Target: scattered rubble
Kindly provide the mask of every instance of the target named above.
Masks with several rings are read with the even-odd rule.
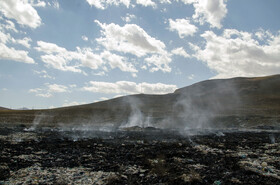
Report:
[[[115,174],[117,173],[111,172],[96,171],[94,172],[89,169],[81,167],[69,168],[61,168],[63,167],[55,168],[42,168],[39,163],[34,165],[26,168],[24,168],[12,173],[9,179],[9,184],[19,184],[23,181],[23,184],[53,184],[51,183],[60,184],[95,184],[100,185],[112,182],[119,179],[119,176]]]
[[[66,133],[53,131],[37,132],[11,132],[5,135],[3,128],[0,133],[0,184],[217,184],[280,184],[280,133],[273,132],[273,143],[271,139],[271,132],[233,132],[218,134],[195,135],[191,137],[169,132],[157,131],[142,132],[134,131],[122,131],[118,133],[111,133],[111,137],[107,137],[109,133],[104,133],[105,138],[99,137],[86,138],[70,137],[71,133]]]
[[[16,144],[24,141],[39,140],[40,138],[40,136],[36,136],[38,135],[36,133],[28,132],[16,132],[18,133],[14,133],[9,135],[0,135],[0,139],[3,140],[11,142],[11,144]]]

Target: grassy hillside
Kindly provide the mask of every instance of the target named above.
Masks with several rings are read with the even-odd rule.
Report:
[[[263,124],[276,124],[280,123],[280,75],[252,78],[238,78],[219,80],[209,80],[194,84],[177,90],[173,93],[164,95],[149,95],[141,94],[122,97],[96,103],[62,108],[43,110],[7,110],[0,109],[0,123],[4,123],[8,124],[15,123],[31,124],[37,122],[41,125],[50,125],[54,126],[58,124],[70,125],[73,124],[83,124],[102,125],[110,123],[118,126],[133,121],[142,124],[149,122],[158,125],[173,127],[187,126],[194,128],[205,126],[241,126],[239,125],[251,126]]]

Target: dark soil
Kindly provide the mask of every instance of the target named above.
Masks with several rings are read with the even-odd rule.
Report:
[[[149,131],[127,132],[121,131],[112,133],[104,132],[63,132],[47,130],[42,131],[30,132],[36,134],[37,138],[24,140],[17,142],[12,142],[5,139],[0,139],[0,184],[9,184],[9,180],[13,178],[12,173],[24,168],[28,168],[38,162],[42,169],[48,169],[62,167],[68,168],[81,167],[89,168],[91,171],[114,172],[117,174],[117,178],[110,179],[106,184],[156,184],[160,183],[167,184],[256,184],[264,184],[275,185],[280,184],[280,179],[272,175],[266,175],[265,169],[261,169],[262,174],[239,165],[241,160],[259,160],[262,155],[271,149],[264,148],[272,142],[271,135],[273,135],[275,144],[280,143],[280,133],[258,132],[238,132],[219,134],[215,133],[206,135],[186,136],[180,134],[174,131],[165,131],[153,130]],[[268,166],[274,166],[274,172],[277,176],[277,170],[280,170],[279,159],[280,155],[277,150],[272,153],[268,156],[273,159],[268,162]],[[0,131],[1,136],[19,133],[24,131],[20,129],[13,131],[3,127]],[[17,157],[23,155],[34,155],[38,158],[33,160]],[[247,155],[244,156],[236,155],[241,151]],[[133,166],[134,171],[127,170]],[[53,183],[58,183],[54,178]],[[275,147],[279,149],[279,144]]]

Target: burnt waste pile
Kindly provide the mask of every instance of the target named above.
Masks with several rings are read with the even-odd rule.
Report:
[[[156,129],[152,127],[142,128],[137,126],[118,130],[85,130],[73,129],[38,128],[31,130],[23,127],[11,128],[6,127],[0,129],[0,184],[176,184],[280,184],[280,128],[263,127],[247,130],[207,130],[196,129],[195,134],[189,135],[190,131],[183,133],[177,130]]]
[[[280,75],[257,78],[238,78],[223,80],[212,80],[201,82],[165,95],[148,95],[142,94],[126,96],[91,104],[53,109],[39,110],[0,110],[0,184],[217,184],[280,184]]]

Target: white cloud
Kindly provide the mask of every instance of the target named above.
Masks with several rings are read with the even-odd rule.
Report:
[[[70,102],[66,100],[62,106],[65,107],[72,106],[85,104],[85,102],[78,102],[76,101]]]
[[[45,7],[46,5],[47,4],[43,1],[39,0],[30,0],[31,5],[34,7]]]
[[[57,0],[53,0],[53,6],[55,9],[59,9],[60,6]]]
[[[227,13],[227,9],[226,4],[227,0],[181,0],[183,3],[188,4],[193,4],[193,5],[195,9],[195,13],[193,16],[193,18],[203,24],[206,22],[210,23],[211,27],[221,28],[222,27],[221,22],[226,15]]]
[[[104,71],[100,71],[102,72],[93,73],[93,75],[98,76],[105,76],[105,72]]]
[[[164,8],[160,10],[162,13],[167,12],[167,8]]]
[[[118,6],[123,5],[127,7],[125,8],[129,8],[130,6],[134,8],[136,3],[137,6],[138,5],[140,5],[146,7],[151,7],[156,8],[157,6],[157,5],[154,1],[154,0],[134,0],[135,4],[133,4],[132,5],[132,0],[87,0],[87,1],[90,6],[94,6],[96,8],[104,10],[110,6]],[[156,0],[158,2],[162,4],[171,4],[171,0]]]
[[[36,63],[35,62],[33,59],[28,56],[28,52],[23,50],[16,50],[16,49],[12,47],[10,48],[5,45],[6,44],[0,43],[0,59],[5,60],[10,60],[14,61],[27,63],[32,64]]]
[[[121,4],[126,6],[128,8],[130,4],[130,0],[108,0],[110,1],[106,0],[87,0],[88,4],[92,6],[94,6],[99,9],[104,9],[108,7],[109,5],[113,5],[118,6]]]
[[[69,86],[69,87],[74,88],[78,87],[77,86],[76,84],[72,84],[70,85]]]
[[[110,98],[104,97],[102,97],[98,99],[102,100],[100,101],[105,101],[109,99]]]
[[[63,85],[53,84],[49,84],[48,86],[50,94],[51,93],[60,93],[67,92],[68,91],[68,87],[67,87]]]
[[[43,71],[38,71],[34,70],[34,73],[39,75],[40,78],[45,78],[54,79],[56,78],[51,76],[46,72],[48,71],[42,70]]]
[[[37,96],[47,98],[49,98],[53,96],[52,94],[48,93],[39,93],[35,95]]]
[[[43,89],[39,88],[34,88],[36,89],[31,89],[30,88],[29,93],[37,93],[41,91]]]
[[[136,94],[140,93],[151,94],[163,94],[170,93],[174,92],[177,88],[176,85],[172,85],[159,83],[152,84],[143,82],[138,84],[134,82],[128,81],[119,81],[115,83],[105,82],[90,81],[87,86],[83,87],[82,90],[96,93],[115,94]]]
[[[28,43],[32,41],[31,38],[25,37],[26,38],[15,40],[16,39],[12,39],[12,42],[18,44],[19,44],[26,47],[26,48],[30,48],[30,43]]]
[[[160,0],[158,1],[162,4],[171,4],[171,1],[169,0]]]
[[[197,28],[196,26],[191,24],[190,21],[191,20],[185,19],[177,19],[175,20],[169,19],[169,27],[170,31],[177,31],[178,33],[180,38],[182,38],[188,36],[193,36],[196,31],[197,33]]]
[[[88,41],[88,36],[87,38],[84,34],[81,38],[83,39],[81,40]]]
[[[0,10],[3,14],[6,17],[10,19],[15,19],[17,22],[18,23],[22,25],[31,27],[32,28],[36,28],[41,25],[41,19],[37,12],[28,1],[18,0],[1,0],[0,3]]]
[[[30,88],[29,93],[35,93],[36,95],[37,96],[47,98],[52,97],[52,94],[47,91],[47,90],[40,88],[34,88],[36,89],[31,89]]]
[[[193,80],[195,76],[196,75],[192,74],[188,76],[189,81],[190,80]]]
[[[136,1],[128,0],[87,0],[87,1],[90,6],[94,6],[96,8],[104,10],[110,6],[118,6],[123,5],[127,8],[132,7],[134,8],[136,3],[136,5],[140,5],[146,7],[151,7],[155,8],[157,7],[157,3],[156,2],[163,4],[171,4],[171,0],[135,0]],[[135,4],[132,4],[132,2],[135,2]]]
[[[265,42],[263,40],[261,45],[258,40],[258,36],[255,34],[240,31],[232,29],[225,29],[222,35],[217,35],[211,31],[207,31],[203,34],[201,36],[205,39],[206,43],[204,47],[199,47],[191,44],[191,46],[195,52],[194,57],[207,63],[208,67],[213,70],[217,72],[216,78],[226,78],[240,76],[258,76],[275,74],[280,73],[280,33],[274,35],[269,32],[263,32],[262,38],[267,38]]]
[[[258,39],[261,41],[268,40],[270,40],[270,38],[274,37],[272,33],[271,33],[267,30],[260,29],[260,30],[255,33],[255,35],[257,38]]]
[[[186,4],[191,4],[197,2],[197,0],[176,0],[178,1],[176,2],[181,1]]]
[[[115,54],[110,53],[109,51],[106,51],[101,54],[101,55],[103,59],[107,60],[109,64],[112,69],[117,68],[118,68],[122,71],[127,72],[136,73],[138,72],[132,64],[127,62],[125,57],[120,56]]]
[[[119,94],[114,96],[112,97],[115,98],[123,97],[125,95]]]
[[[69,51],[55,44],[41,41],[37,42],[38,47],[35,47],[36,50],[44,53],[46,54],[41,56],[41,60],[48,66],[59,70],[65,71],[69,71],[81,73],[82,71],[80,68],[81,66],[88,67],[92,69],[97,69],[103,62],[100,56],[93,53],[91,49],[90,48],[86,48],[80,49],[78,46],[76,51]],[[72,64],[74,60],[78,61],[78,64],[77,62],[73,64]]]
[[[1,28],[0,31],[0,42],[4,44],[5,44],[10,41],[12,40],[12,38],[9,33],[7,34],[1,31]]]
[[[145,58],[145,62],[149,63],[148,64],[148,66],[153,66],[150,70],[150,72],[153,72],[161,70],[161,71],[166,72],[171,72],[171,67],[170,69],[169,63],[173,62],[172,61],[171,57],[170,57],[171,55],[166,53],[165,55],[153,55],[150,57]]]
[[[31,39],[29,38],[25,38],[17,40],[12,37],[11,36],[9,33],[6,33],[7,30],[11,30],[15,29],[14,24],[10,21],[6,21],[7,24],[0,24],[0,60],[10,60],[14,61],[27,63],[32,64],[36,63],[35,62],[32,58],[28,56],[28,51],[22,50],[18,50],[12,47],[8,47],[7,44],[11,43],[16,44],[20,44],[25,46],[26,47],[30,47],[29,41],[30,43]]]
[[[134,74],[138,72],[132,64],[126,61],[126,58],[112,53],[108,51],[105,51],[100,54],[94,54],[91,48],[81,48],[77,47],[75,51],[69,51],[55,44],[41,41],[37,42],[38,47],[35,47],[36,50],[45,53],[45,54],[41,56],[41,60],[48,66],[59,70],[77,72],[82,73],[81,67],[87,67],[91,69],[96,70],[103,66],[107,64],[112,68],[110,69],[118,68],[122,71],[126,72],[130,72]],[[100,70],[98,74],[103,74]],[[70,64],[74,62],[73,61],[77,62],[74,64]]]
[[[180,48],[173,49],[171,52],[172,54],[182,56],[186,58],[189,58],[191,56],[182,48],[184,47],[180,47]]]
[[[6,24],[2,24],[2,26],[4,26],[6,30],[10,30],[16,33],[18,33],[18,31],[15,27],[15,25],[12,21],[8,20],[5,20]]]
[[[18,31],[15,27],[14,23],[12,21],[8,20],[5,19],[5,22],[1,24],[0,25],[0,42],[4,44],[8,43],[19,44],[25,46],[26,48],[30,48],[30,42],[32,41],[31,38],[27,37],[25,37],[22,39],[15,39],[10,35],[9,31],[14,31],[12,32],[18,33]]]
[[[115,83],[108,82],[104,82],[90,81],[88,85],[88,86],[83,87],[84,92],[85,91],[88,91],[96,93],[115,94],[123,93],[132,94],[140,92],[137,89],[137,84],[133,82],[124,81],[120,81]]]
[[[42,52],[49,54],[56,53],[61,53],[66,52],[68,51],[64,48],[60,47],[53,43],[50,43],[42,41],[38,41],[37,43],[38,47],[35,47],[36,50]]]
[[[92,6],[94,6],[99,9],[105,9],[105,5],[106,1],[98,0],[87,0],[88,4]]]
[[[147,55],[149,53],[159,53],[163,52],[165,48],[165,44],[159,40],[156,39],[147,34],[142,28],[135,24],[126,24],[122,27],[118,25],[113,23],[109,24],[103,24],[96,20],[95,21],[102,29],[102,37],[97,39],[97,42],[103,45],[106,49],[111,50],[117,51],[125,53],[129,53],[135,55],[139,57]]]
[[[92,49],[88,48],[82,48],[84,49],[77,48],[78,50],[77,56],[76,58],[80,60],[83,66],[88,67],[92,69],[97,69],[103,64],[104,64],[103,60],[102,60],[101,56],[93,53]]]
[[[76,65],[71,65],[69,64],[69,60],[63,56],[59,55],[47,54],[49,55],[45,55],[41,56],[41,60],[49,67],[63,71],[69,71],[81,73],[82,72],[78,67],[80,66]]]
[[[114,51],[131,54],[140,57],[146,57],[144,61],[148,63],[148,66],[150,66],[153,68],[149,70],[153,72],[160,70],[164,72],[170,72],[171,70],[168,64],[172,61],[169,53],[165,49],[165,44],[161,41],[154,38],[147,34],[142,28],[137,25],[133,24],[126,24],[122,27],[113,23],[109,24],[103,24],[96,20],[95,22],[99,24],[102,29],[102,37],[98,38],[97,42],[105,47],[108,51]],[[122,69],[130,68],[129,72],[135,71],[132,65],[124,66],[119,62],[118,66],[123,66]]]
[[[177,88],[177,86],[176,85],[164,84],[160,83],[152,84],[143,82],[137,85],[141,87],[141,93],[150,94],[160,94],[173,93]]]
[[[44,87],[40,88],[31,89],[30,88],[29,93],[35,93],[37,97],[38,96],[46,98],[52,97],[54,94],[59,93],[67,93],[71,92],[72,87],[71,86],[67,86],[63,85],[53,84],[46,83],[45,82]]]
[[[136,3],[146,7],[149,6],[151,6],[155,8],[156,7],[156,3],[155,3],[151,0],[136,0]]]
[[[133,14],[131,14],[127,13],[126,16],[127,17],[122,17],[122,20],[126,22],[127,23],[131,22],[133,18],[134,19],[137,17]]]

